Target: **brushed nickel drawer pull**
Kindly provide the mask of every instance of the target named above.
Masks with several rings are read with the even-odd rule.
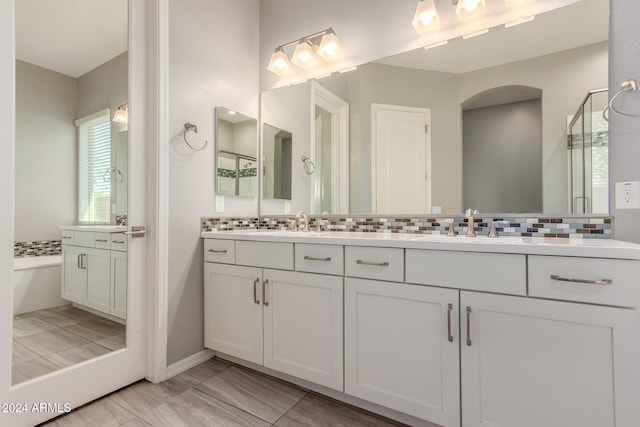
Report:
[[[77,257],[77,267],[81,269],[82,268],[81,261],[82,254],[79,254]]]
[[[106,239],[96,239],[96,243],[97,242],[105,243],[109,241]]]
[[[209,249],[208,252],[213,253],[228,253],[228,250],[224,249],[225,250]]]
[[[610,279],[592,280],[580,279],[568,278],[562,277],[558,275],[551,275],[550,277],[552,280],[568,282],[577,283],[581,283],[601,285],[611,285],[613,281]]]
[[[356,263],[360,265],[377,266],[381,266],[386,267],[384,266],[389,266],[389,263],[385,261],[386,262],[370,262],[361,260],[357,260]]]
[[[448,327],[448,340],[449,342],[453,342],[452,330],[451,317],[453,306],[450,302],[447,307]]]
[[[466,310],[466,324],[467,334],[467,338],[466,342],[467,346],[471,346],[472,342],[470,336],[470,325],[471,307],[467,305]]]
[[[63,239],[70,239],[73,237],[71,236],[62,236]]]
[[[124,244],[125,242],[126,241],[112,240],[112,243],[120,244]]]
[[[263,305],[265,306],[269,306],[269,302],[266,299],[266,286],[269,282],[268,278],[263,281],[262,293]]]
[[[254,303],[259,305],[260,303],[260,302],[257,297],[257,292],[256,288],[260,280],[261,279],[257,278],[254,280],[253,287],[253,295]]]
[[[332,258],[330,257],[320,258],[316,257],[304,256],[304,260],[317,261],[327,261],[327,262],[332,260]]]

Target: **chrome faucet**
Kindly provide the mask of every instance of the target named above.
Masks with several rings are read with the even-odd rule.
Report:
[[[301,218],[301,216],[304,220],[304,225],[302,229],[303,232],[308,232],[310,231],[309,226],[309,219],[308,215],[304,210],[301,210],[296,214],[296,218]]]
[[[467,218],[467,228],[466,237],[477,237],[477,234],[475,230],[475,222],[474,215],[480,214],[478,210],[467,209],[465,215],[466,220]]]

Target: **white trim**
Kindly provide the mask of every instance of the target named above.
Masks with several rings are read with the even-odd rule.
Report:
[[[336,118],[338,125],[333,129],[332,144],[332,174],[333,178],[332,199],[334,210],[333,214],[349,214],[349,104],[312,79],[310,87],[311,91],[311,119],[310,158],[316,163],[315,154],[315,107],[318,106],[330,112]],[[311,213],[320,214],[322,212],[315,212],[316,189],[315,178],[311,187]]]
[[[205,349],[188,357],[177,362],[167,367],[166,371],[166,375],[167,379],[177,375],[190,369],[214,357],[216,353],[213,350]]]
[[[153,383],[161,382],[167,378],[168,303],[169,227],[169,152],[170,133],[169,128],[169,0],[157,0],[155,14],[155,28],[151,29],[156,39],[155,52],[155,62],[151,61],[157,70],[155,86],[149,90],[156,99],[156,109],[154,118],[150,113],[149,121],[150,131],[156,134],[154,147],[155,155],[152,161],[156,166],[154,175],[155,187],[148,190],[148,204],[151,216],[155,218],[153,229],[149,230],[155,238],[155,250],[150,260],[149,273],[148,323],[147,358],[146,378]]]

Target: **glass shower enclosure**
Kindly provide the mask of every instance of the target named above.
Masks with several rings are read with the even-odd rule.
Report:
[[[569,117],[568,126],[569,200],[569,212],[576,214],[605,214],[609,213],[608,162],[608,89],[604,88],[589,91],[573,117]]]

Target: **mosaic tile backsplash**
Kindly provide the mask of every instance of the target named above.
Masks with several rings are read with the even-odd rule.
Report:
[[[52,255],[57,255],[61,254],[61,240],[43,240],[39,241],[14,242],[14,258],[43,256]]]
[[[494,216],[475,218],[474,225],[476,232],[480,235],[487,235],[493,221],[505,221],[497,227],[498,232],[504,236],[562,238],[591,238],[608,239],[612,238],[613,217],[547,217],[515,216]],[[413,216],[409,217],[395,216],[310,216],[310,229],[315,230],[319,220],[323,219],[321,229],[329,231],[405,233],[410,234],[447,234],[448,227],[444,222],[453,223],[454,229],[458,234],[465,234],[467,227],[467,219],[463,217],[429,216]],[[201,218],[202,231],[228,231],[240,229],[264,229],[285,230],[290,228],[289,220],[292,216],[266,216],[258,218]]]

